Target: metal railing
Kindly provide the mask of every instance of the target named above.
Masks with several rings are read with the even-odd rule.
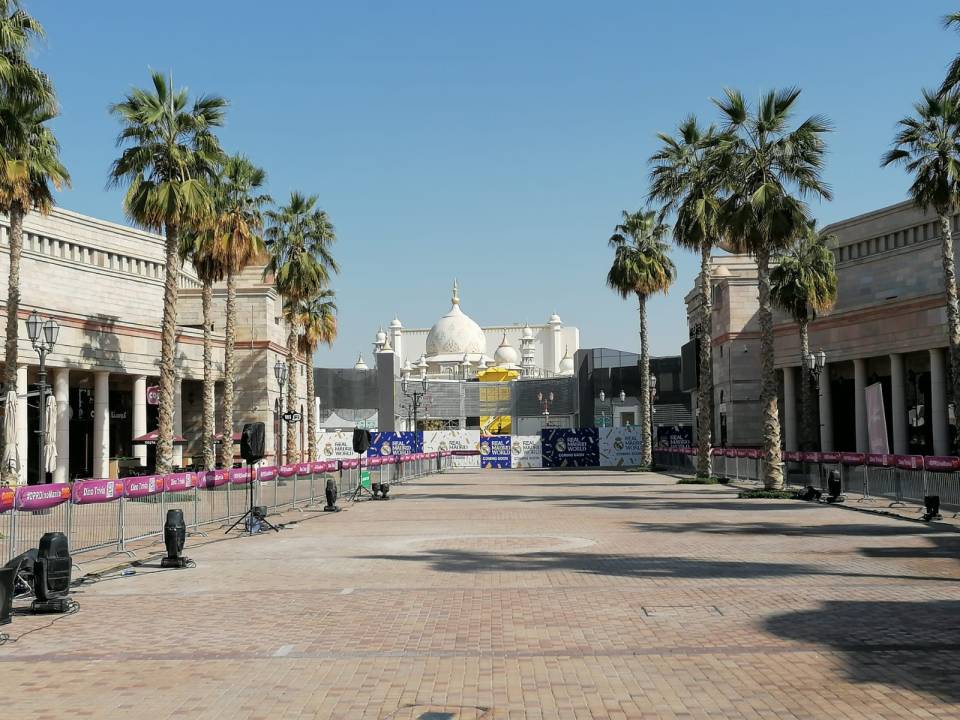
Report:
[[[307,463],[277,467],[244,468],[110,480],[96,479],[34,486],[0,487],[0,565],[37,545],[41,536],[49,531],[66,533],[72,554],[107,549],[132,556],[129,543],[161,536],[167,509],[182,508],[189,532],[202,533],[201,528],[227,525],[249,509],[249,485],[253,482],[254,504],[279,512],[324,504],[327,478],[334,477],[342,501],[348,502],[359,482],[361,471],[370,471],[373,482],[395,484],[450,468],[450,453],[423,453],[412,455]]]

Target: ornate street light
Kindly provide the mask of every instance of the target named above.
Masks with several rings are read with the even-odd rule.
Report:
[[[59,331],[59,324],[51,318],[45,320],[34,311],[26,321],[28,336],[34,349],[38,354],[40,362],[38,381],[39,439],[38,483],[44,483],[46,478],[46,399],[47,389],[45,364],[47,355],[52,352],[57,342]]]
[[[425,372],[421,377],[419,384],[423,391],[412,389],[413,385],[405,374],[401,380],[401,390],[403,394],[411,400],[411,405],[413,416],[413,431],[416,432],[418,420],[418,411],[424,397],[428,391],[428,381]]]
[[[284,460],[284,434],[283,430],[284,390],[288,375],[288,371],[287,364],[282,359],[278,358],[274,366],[274,372],[279,388],[279,396],[277,402],[277,416],[278,438],[277,446],[278,450],[278,461],[282,464]]]

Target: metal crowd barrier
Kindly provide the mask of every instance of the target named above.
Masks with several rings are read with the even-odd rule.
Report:
[[[249,483],[254,483],[254,502],[276,512],[324,504],[327,477],[335,478],[342,501],[349,501],[359,481],[361,469],[372,472],[371,481],[394,484],[449,468],[449,453],[420,453],[402,456],[331,461],[201,472],[184,472],[161,476],[80,480],[74,482],[0,488],[0,565],[35,546],[46,532],[64,532],[68,538],[72,554],[110,548],[117,553],[133,554],[128,543],[162,535],[167,508],[181,508],[189,531],[200,534],[205,526],[223,526],[246,513],[249,505]]]
[[[898,455],[843,452],[800,452],[784,451],[782,457],[787,485],[813,486],[826,491],[830,472],[836,470],[840,474],[842,493],[861,501],[874,500],[888,500],[891,507],[906,504],[923,505],[925,495],[939,495],[942,508],[960,513],[960,458],[951,456]],[[738,482],[762,482],[762,452],[753,448],[712,448],[713,466],[715,476]],[[697,449],[693,448],[657,448],[654,452],[655,463],[682,473],[695,473]]]

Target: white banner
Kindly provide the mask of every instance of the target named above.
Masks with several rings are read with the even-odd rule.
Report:
[[[352,442],[352,432],[340,431],[318,433],[318,447],[320,459],[326,461],[331,460],[356,458],[357,454],[353,451]]]
[[[465,430],[424,431],[424,452],[453,451],[475,451],[479,454],[481,430],[477,429]],[[462,456],[455,455],[451,458],[453,467],[460,468],[480,468],[480,455]]]
[[[882,386],[879,382],[865,387],[865,399],[867,414],[867,422],[869,449],[872,454],[889,454],[889,449]]]
[[[511,437],[512,468],[542,468],[541,438],[540,435],[516,435]]]
[[[605,427],[599,429],[599,450],[601,467],[628,467],[641,465],[641,437],[640,428],[636,426],[628,426],[626,427]]]

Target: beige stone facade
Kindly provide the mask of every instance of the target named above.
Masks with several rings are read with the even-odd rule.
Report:
[[[781,370],[781,411],[786,449],[799,449],[799,382],[813,382],[821,450],[870,451],[865,394],[869,385],[879,384],[882,390],[889,452],[948,455],[955,426],[948,386],[947,328],[941,263],[939,223],[934,213],[925,213],[909,201],[832,224],[823,230],[836,237],[831,243],[837,262],[839,289],[836,308],[810,324],[810,348],[827,354],[827,364],[818,381],[802,369],[797,325],[783,313],[777,313],[775,332],[776,366]],[[760,443],[757,402],[759,398],[759,347],[755,268],[749,258],[738,256],[715,256],[713,332],[717,439],[723,411],[720,391],[740,402],[726,406],[727,444],[746,446]],[[693,329],[700,309],[695,291],[687,295],[688,321]],[[954,216],[955,233],[960,225]]]
[[[146,388],[158,382],[164,269],[163,237],[56,208],[47,218],[33,214],[26,219],[21,275],[21,320],[34,311],[57,320],[61,328],[55,349],[47,358],[48,379],[58,403],[58,467],[53,477],[54,481],[88,476],[107,477],[117,467],[110,458],[134,456],[139,464],[147,464],[151,454],[145,446],[132,445],[132,439],[155,428],[155,409],[146,402]],[[248,421],[266,422],[268,448],[274,448],[274,406],[278,393],[272,364],[285,354],[286,325],[281,318],[281,302],[276,290],[262,279],[262,268],[250,268],[240,278],[238,296],[237,351],[238,365],[235,431]],[[200,284],[189,264],[181,272],[178,311],[175,428],[189,443],[176,453],[176,461],[199,454],[203,371]],[[39,361],[22,323],[18,354],[18,427],[21,482],[37,480],[37,395],[26,396],[36,389]],[[214,372],[222,375],[225,286],[216,287],[214,306]],[[9,259],[8,229],[5,219],[0,220],[0,275],[3,279],[4,306]],[[305,365],[299,379],[300,403],[305,404]],[[221,385],[217,384],[218,418]]]

